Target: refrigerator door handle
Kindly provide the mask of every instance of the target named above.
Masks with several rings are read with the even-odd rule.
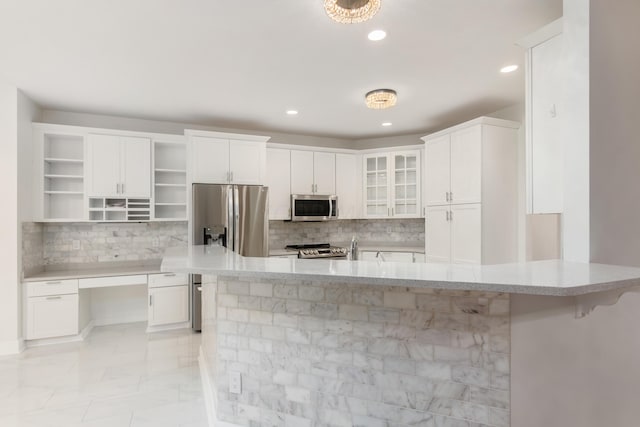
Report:
[[[227,239],[226,237],[227,248],[234,251],[236,250],[235,245],[235,241],[234,237],[235,233],[235,226],[236,226],[234,214],[234,195],[233,186],[227,186],[226,193],[227,191],[227,220],[226,229]]]
[[[234,251],[239,254],[241,254],[240,242],[239,235],[240,231],[239,222],[239,191],[237,186],[233,186],[233,215],[232,219],[234,226],[234,231],[233,235],[234,243]]]

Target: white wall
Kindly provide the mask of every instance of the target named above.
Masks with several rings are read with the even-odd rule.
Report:
[[[591,35],[590,61],[591,85],[590,158],[591,260],[598,262],[640,266],[640,134],[639,130],[640,108],[640,9],[639,0],[617,0],[610,2],[591,1]]]
[[[565,260],[588,262],[590,257],[589,246],[589,181],[589,65],[589,0],[564,0],[564,57],[566,61],[565,100],[561,105],[565,105],[564,142],[565,151],[564,168],[564,207],[562,228],[563,236],[563,256]]]
[[[17,147],[18,129],[18,88],[0,81],[0,182],[2,182],[2,209],[0,209],[0,281],[0,354],[16,353],[19,349],[19,296],[18,289],[20,265],[19,252],[20,243],[19,238],[20,229],[17,225],[19,221],[18,214],[18,151]]]
[[[234,129],[209,126],[204,126],[185,123],[141,119],[113,116],[79,113],[45,109],[42,113],[41,122],[50,123],[124,130],[173,134],[183,135],[185,129],[206,130],[271,136],[270,142],[275,143],[325,147],[332,148],[352,148],[352,140],[315,136],[291,134],[245,129]]]

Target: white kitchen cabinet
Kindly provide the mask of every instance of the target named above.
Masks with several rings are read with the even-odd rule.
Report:
[[[163,221],[178,221],[187,219],[187,198],[191,192],[187,185],[187,168],[186,145],[182,136],[176,136],[171,138],[165,137],[153,140],[153,161],[154,167],[153,180],[153,219]]]
[[[425,236],[425,254],[426,262],[449,263],[451,259],[451,229],[449,221],[449,206],[444,205],[442,206],[434,206],[426,208]]]
[[[258,136],[187,130],[185,132],[189,140],[191,156],[191,182],[196,183],[261,185],[265,182],[266,146],[266,141],[270,138]]]
[[[189,320],[188,306],[188,296],[189,285],[183,285],[149,289],[149,307],[148,326],[156,326],[186,322]]]
[[[450,205],[428,207],[425,233],[428,237],[425,241],[425,261],[430,262],[464,264],[480,264],[482,251],[481,204],[462,204],[460,205]]]
[[[519,124],[511,121],[482,117],[422,138],[425,142],[425,175],[424,182],[426,198],[425,235],[425,256],[427,262],[487,264],[512,262],[517,260],[518,189],[517,152],[517,132]]]
[[[88,138],[89,169],[90,173],[90,185],[89,196],[96,197],[127,197],[150,198],[151,194],[151,142],[149,138],[96,134],[90,134]]]
[[[427,198],[426,206],[435,206],[454,203],[458,204],[465,203],[479,203],[481,199],[481,171],[482,129],[481,125],[476,125],[431,139],[426,142],[425,154],[426,162],[426,173],[425,182]]]
[[[361,173],[361,163],[358,156],[354,154],[346,154],[338,153],[335,155],[336,179],[336,194],[338,197],[338,219],[355,219],[360,217],[359,213],[361,205],[360,179]]]
[[[291,176],[290,172],[291,162],[291,151],[286,149],[272,148],[267,148],[267,165],[266,184],[269,189],[269,220],[287,220],[291,219],[291,213],[290,209],[291,205]]]
[[[421,201],[422,190],[421,185],[421,154],[420,150],[403,151],[365,154],[363,158],[364,216],[368,218],[416,218],[422,216]]]
[[[163,273],[148,276],[148,294],[149,298],[148,305],[148,326],[159,326],[187,322],[189,321],[189,293],[188,276],[183,274]]]
[[[74,127],[39,124],[34,124],[33,132],[36,154],[33,166],[38,179],[34,179],[35,191],[34,204],[36,208],[34,215],[36,219],[46,221],[81,221],[86,219],[86,209],[84,205],[85,187],[85,137],[82,131]]]
[[[79,329],[78,284],[78,280],[52,280],[54,281],[33,282],[25,283],[26,292],[25,299],[25,339],[29,340],[59,337],[77,334]]]
[[[306,194],[333,195],[336,191],[336,176],[335,153],[325,152],[319,152],[296,150],[291,150],[291,194]]]
[[[563,100],[565,72],[564,41],[562,19],[551,23],[525,38],[520,44],[527,48],[526,57],[526,100],[525,104],[527,125],[526,130],[526,157],[527,211],[534,214],[563,213],[564,154],[563,131],[564,104]]]

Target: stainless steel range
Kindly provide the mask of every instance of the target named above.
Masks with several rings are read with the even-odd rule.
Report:
[[[298,258],[305,259],[336,258],[346,259],[348,254],[348,249],[343,247],[332,246],[328,243],[324,243],[320,244],[287,245],[285,249],[298,251]]]

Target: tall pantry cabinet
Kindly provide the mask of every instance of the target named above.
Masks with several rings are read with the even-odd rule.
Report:
[[[478,264],[491,264],[517,261],[518,184],[517,165],[517,131],[520,126],[517,122],[482,117],[422,138],[425,143],[425,157],[424,190],[426,211],[425,220],[425,254],[427,262]]]

